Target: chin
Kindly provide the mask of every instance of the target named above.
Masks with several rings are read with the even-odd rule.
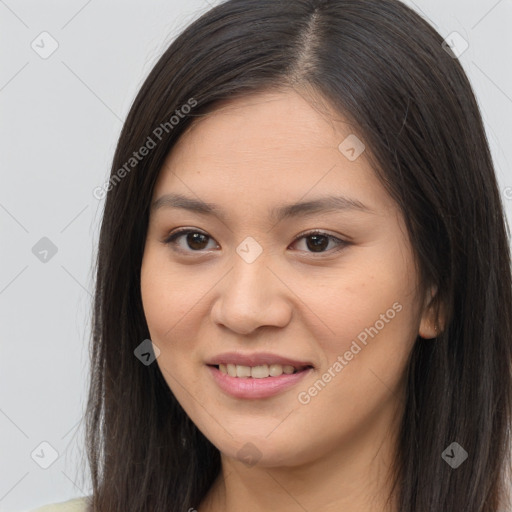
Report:
[[[313,454],[306,453],[301,449],[305,447],[303,439],[298,439],[294,442],[290,441],[288,435],[288,443],[278,436],[272,437],[275,434],[268,435],[268,431],[259,435],[254,434],[248,435],[247,433],[239,435],[233,432],[233,439],[225,439],[218,443],[214,443],[224,457],[238,461],[249,468],[255,466],[269,468],[275,467],[296,466],[303,464],[314,458]]]

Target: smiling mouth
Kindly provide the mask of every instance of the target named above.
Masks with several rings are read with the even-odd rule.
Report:
[[[220,364],[218,365],[207,365],[217,369],[222,373],[231,377],[260,379],[265,378],[278,377],[284,374],[289,375],[299,373],[313,367],[310,365],[295,367],[291,365],[272,364],[268,365],[266,364],[254,366],[250,366],[230,364]]]

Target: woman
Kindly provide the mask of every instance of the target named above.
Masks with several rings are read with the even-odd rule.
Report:
[[[192,23],[171,45],[149,75],[136,98],[120,136],[108,185],[98,253],[90,395],[87,408],[87,438],[94,496],[79,502],[79,510],[110,511],[339,511],[495,512],[509,510],[512,334],[512,306],[509,243],[500,196],[478,106],[461,65],[439,35],[422,18],[396,0],[228,0]]]

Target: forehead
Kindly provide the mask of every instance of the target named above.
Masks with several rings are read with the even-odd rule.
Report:
[[[155,196],[170,192],[186,193],[206,201],[216,196],[221,204],[228,198],[233,206],[240,202],[246,205],[257,201],[272,202],[295,201],[329,193],[354,196],[370,205],[385,208],[391,206],[391,200],[379,182],[365,155],[365,148],[357,159],[346,158],[344,141],[358,141],[363,147],[363,141],[353,133],[354,128],[338,114],[331,117],[291,89],[285,92],[264,92],[219,103],[214,110],[193,122],[181,137],[167,157],[155,186]]]
[[[215,147],[215,142],[221,140],[224,147],[228,146],[249,149],[253,147],[260,149],[263,147],[272,148],[282,147],[283,151],[289,151],[310,146],[330,146],[341,137],[345,137],[355,130],[340,114],[332,111],[315,95],[302,93],[293,89],[264,91],[233,99],[225,99],[215,103],[207,112],[194,119],[173,149],[199,138],[207,145],[210,141]]]

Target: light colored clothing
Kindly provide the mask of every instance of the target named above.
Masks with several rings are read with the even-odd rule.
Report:
[[[39,508],[32,510],[28,512],[87,512],[87,508],[89,500],[89,497],[82,497],[78,498],[75,498],[67,501],[50,504],[45,505]]]

